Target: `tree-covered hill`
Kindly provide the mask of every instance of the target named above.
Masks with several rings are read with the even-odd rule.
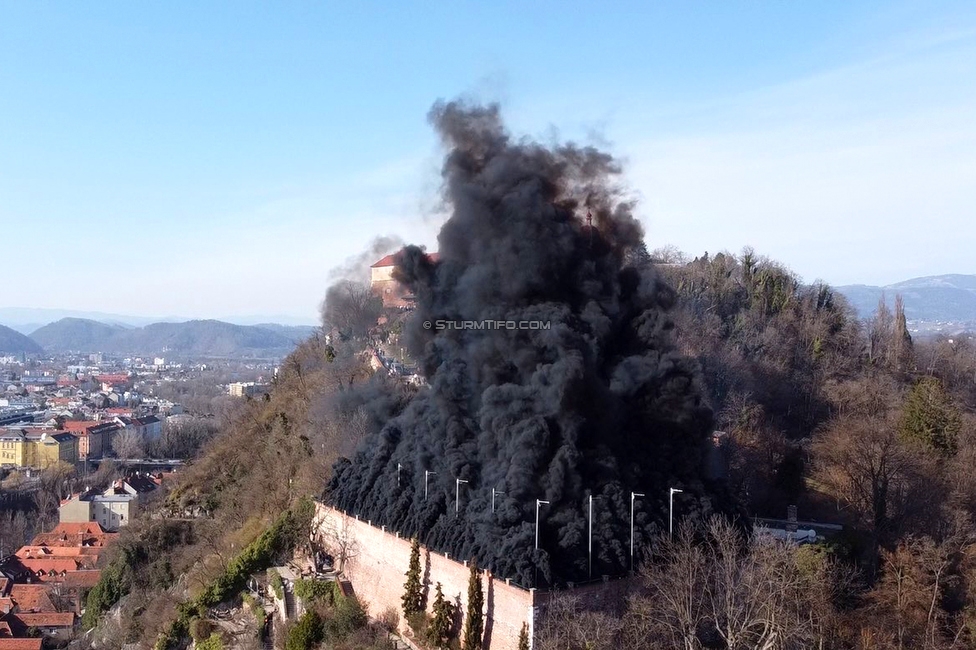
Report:
[[[137,355],[166,354],[173,356],[206,357],[270,357],[287,355],[297,343],[310,333],[311,328],[279,328],[272,326],[244,326],[213,320],[199,320],[176,323],[154,323],[144,327],[130,328],[77,318],[65,318],[40,328],[31,334],[31,338],[48,350],[56,352],[106,352]]]
[[[0,325],[0,354],[40,353],[44,350],[37,342],[22,334],[6,326]]]

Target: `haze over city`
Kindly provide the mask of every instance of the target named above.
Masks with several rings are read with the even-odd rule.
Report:
[[[971,252],[976,173],[976,11],[971,3],[857,3],[670,5],[640,3],[566,11],[562,5],[495,2],[479,6],[444,4],[435,10],[417,3],[285,6],[250,3],[172,7],[113,3],[95,7],[31,3],[0,4],[0,219],[6,239],[5,268],[23,281],[6,284],[1,306],[85,310],[146,316],[227,317],[268,314],[313,324],[333,267],[365,248],[375,235],[395,235],[433,250],[444,215],[438,203],[440,146],[425,117],[435,99],[467,95],[479,101],[498,101],[512,133],[598,143],[622,158],[649,248],[671,244],[693,255],[748,246],[787,264],[806,281],[885,284],[920,275],[976,272]]]

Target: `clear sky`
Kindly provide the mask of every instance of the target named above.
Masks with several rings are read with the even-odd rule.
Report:
[[[807,281],[885,284],[920,275],[976,272],[976,2],[682,2],[492,1],[47,3],[0,0],[0,221],[5,277],[0,286],[0,306],[81,309],[141,315],[212,317],[259,314],[314,318],[333,267],[364,249],[373,236],[391,234],[432,247],[441,218],[437,205],[439,150],[425,117],[434,100],[460,96],[499,101],[514,133],[603,143],[626,160],[627,180],[638,196],[649,249],[671,243],[691,254],[750,246],[787,264]]]

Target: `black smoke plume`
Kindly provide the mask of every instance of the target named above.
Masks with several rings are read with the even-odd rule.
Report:
[[[429,382],[351,458],[338,461],[327,493],[336,506],[406,535],[416,535],[431,548],[461,559],[476,557],[479,564],[525,585],[585,580],[591,573],[588,561],[588,496],[593,495],[593,575],[626,573],[630,562],[631,492],[644,493],[636,502],[636,547],[667,529],[669,487],[682,488],[674,510],[681,519],[712,508],[699,474],[712,417],[697,389],[694,365],[676,353],[671,342],[669,316],[677,296],[646,260],[642,229],[617,184],[621,169],[611,155],[590,147],[552,146],[512,138],[505,130],[497,108],[450,103],[435,105],[429,117],[448,149],[443,169],[444,197],[451,214],[438,236],[440,258],[434,261],[416,247],[403,248],[396,276],[414,292],[417,303],[403,336]],[[437,329],[436,321],[485,321],[541,321],[546,329]],[[540,549],[535,549],[536,499],[551,502],[540,507]],[[455,516],[456,479],[461,479],[459,509]],[[491,490],[498,490],[495,513],[491,513]],[[429,495],[425,500],[425,472],[429,469]]]

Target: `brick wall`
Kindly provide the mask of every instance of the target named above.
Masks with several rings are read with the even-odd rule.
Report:
[[[391,609],[400,617],[400,630],[405,633],[408,628],[402,615],[401,601],[410,552],[410,541],[354,518],[322,504],[317,504],[317,526],[322,544],[332,552],[338,562],[342,554],[339,547],[347,548],[343,571],[358,597],[364,601],[370,616],[378,618]],[[540,596],[533,590],[526,590],[496,579],[486,571],[482,573],[482,586],[485,597],[485,650],[517,650],[518,638],[523,623],[531,624],[533,605],[541,604]],[[436,583],[441,582],[444,597],[466,611],[469,568],[461,563],[421,547],[421,569],[429,587],[428,611],[432,605]]]

